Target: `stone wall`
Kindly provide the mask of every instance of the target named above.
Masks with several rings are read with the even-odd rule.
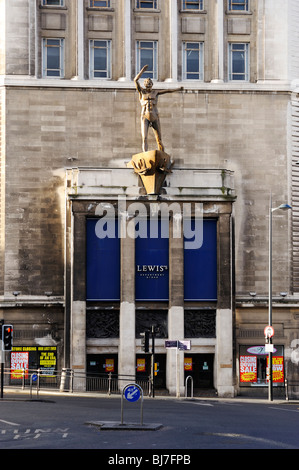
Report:
[[[5,288],[8,293],[17,288],[27,294],[40,294],[49,289],[59,295],[63,295],[63,251],[65,206],[64,193],[65,168],[73,166],[106,167],[124,168],[133,155],[141,150],[140,119],[140,107],[135,89],[109,90],[105,89],[7,88],[6,149],[6,237]],[[253,290],[263,293],[267,292],[267,260],[268,208],[270,189],[273,194],[273,205],[278,205],[288,199],[288,168],[286,127],[289,97],[287,93],[196,91],[190,90],[160,97],[160,117],[165,148],[174,160],[176,167],[197,168],[226,168],[234,171],[237,200],[235,204],[236,270],[237,294]],[[290,274],[288,215],[276,213],[273,222],[273,266],[279,264],[279,270],[274,271],[273,288],[289,291]],[[150,129],[150,146],[156,146]]]

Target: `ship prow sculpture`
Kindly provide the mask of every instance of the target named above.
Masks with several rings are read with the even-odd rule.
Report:
[[[161,134],[161,129],[157,105],[158,101],[158,96],[164,94],[183,90],[183,87],[174,89],[160,90],[153,90],[153,83],[150,77],[144,80],[144,88],[139,85],[139,80],[143,73],[147,70],[148,66],[146,64],[137,75],[134,80],[136,88],[139,94],[139,98],[142,110],[141,115],[142,152],[137,154],[133,155],[131,160],[126,166],[134,169],[135,173],[139,175],[141,179],[147,194],[159,194],[167,174],[171,172],[171,168],[173,165],[171,158],[164,150]],[[158,148],[157,150],[148,150],[148,131],[151,126],[155,136]]]
[[[147,194],[159,194],[162,186],[165,180],[166,175],[171,172],[171,168],[173,164],[171,160],[170,156],[163,151],[159,150],[152,150],[140,153],[132,156],[132,160],[127,164],[127,166],[134,169],[135,173],[139,175],[141,179]]]

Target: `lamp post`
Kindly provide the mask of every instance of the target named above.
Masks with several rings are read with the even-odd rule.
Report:
[[[278,207],[272,208],[272,194],[270,194],[269,215],[269,290],[268,313],[268,326],[272,326],[272,213],[277,210],[289,210],[293,208],[287,204],[282,204]],[[272,365],[272,351],[270,346],[269,349],[269,365],[268,363],[269,371],[268,396],[269,401],[273,401],[273,388]],[[269,337],[269,344],[272,344],[272,339],[273,338]]]

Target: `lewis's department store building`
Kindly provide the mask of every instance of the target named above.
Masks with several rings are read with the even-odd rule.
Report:
[[[40,368],[46,376],[65,367],[74,370],[74,388],[86,390],[85,374],[117,374],[141,381],[150,374],[151,356],[143,351],[142,334],[155,326],[156,387],[165,393],[184,395],[186,378],[191,375],[196,393],[207,390],[231,397],[240,394],[267,394],[267,357],[263,330],[268,324],[269,270],[269,219],[272,214],[272,322],[274,330],[273,377],[275,394],[283,390],[285,378],[298,383],[299,307],[299,217],[298,168],[299,53],[297,0],[144,0],[0,0],[0,306],[2,319],[14,325],[14,350],[6,355],[6,365],[17,371],[22,359],[29,368]],[[141,108],[134,77],[147,65],[139,82],[151,77],[154,91],[160,93],[158,107],[164,148],[157,151],[152,125],[148,130],[148,158],[142,157]],[[270,212],[270,193],[274,209],[288,203],[293,210]],[[19,374],[13,371],[9,383],[19,380]],[[178,341],[188,349],[168,347]]]

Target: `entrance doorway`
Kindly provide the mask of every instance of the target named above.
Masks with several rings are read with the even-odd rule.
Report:
[[[87,373],[92,374],[109,374],[110,371],[113,375],[118,373],[118,354],[87,354]]]
[[[107,392],[110,387],[114,392],[118,390],[118,354],[87,354],[87,365],[86,388],[87,391],[98,391]],[[111,380],[109,385],[109,376]]]
[[[193,385],[194,389],[210,389],[214,388],[213,379],[213,374],[214,354],[191,354],[185,353],[185,362],[184,369],[185,381],[188,376],[191,376],[193,379]]]

